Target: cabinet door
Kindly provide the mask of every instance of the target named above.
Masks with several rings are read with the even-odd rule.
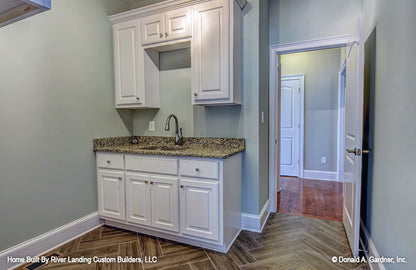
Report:
[[[99,215],[115,219],[121,220],[125,220],[125,200],[124,177],[124,172],[115,172],[98,170],[97,174],[98,180],[98,209]]]
[[[138,40],[139,22],[138,20],[134,20],[113,25],[114,51],[115,95],[116,101],[116,105],[129,104],[141,104],[140,75],[139,65],[140,61],[140,56],[139,49],[137,44]]]
[[[160,42],[164,41],[165,35],[165,29],[164,14],[157,14],[151,16],[145,17],[141,20],[142,30],[141,32],[142,42],[143,45],[148,44]]]
[[[189,37],[191,36],[191,16],[192,12],[191,8],[184,8],[182,9],[176,10],[168,12],[165,15],[166,26],[165,33],[165,40],[171,40]]]
[[[151,206],[150,183],[150,176],[146,175],[138,174],[126,173],[126,220],[133,223],[151,226]]]
[[[152,226],[158,228],[171,231],[177,232],[179,231],[178,200],[178,179],[175,177],[151,176],[152,195]]]
[[[192,49],[191,62],[192,60],[192,81],[193,103],[197,104],[207,100],[226,100],[230,98],[229,79],[231,75],[229,66],[230,62],[229,47],[229,23],[228,8],[224,1],[213,1],[208,3],[199,5],[193,9],[193,32],[191,45]]]
[[[213,240],[219,240],[219,183],[211,181],[206,181],[186,179],[180,179],[180,193],[181,233],[184,234],[198,237]]]

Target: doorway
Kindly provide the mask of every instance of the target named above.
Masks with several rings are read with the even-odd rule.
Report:
[[[269,127],[269,144],[270,148],[269,153],[269,186],[270,212],[277,212],[277,194],[281,186],[280,178],[281,170],[280,166],[281,162],[285,158],[287,162],[290,159],[281,156],[282,148],[288,146],[283,143],[279,143],[283,131],[279,129],[282,123],[281,111],[276,108],[281,108],[279,103],[284,93],[280,91],[276,91],[281,85],[282,68],[281,61],[282,56],[289,54],[314,51],[326,49],[339,48],[346,46],[350,38],[349,36],[342,36],[338,37],[307,41],[297,43],[271,46],[270,61],[270,81],[269,106],[270,110]],[[335,158],[335,169],[324,175],[324,177],[330,175],[334,180],[338,180],[338,158]],[[306,170],[310,177],[307,178],[321,177],[323,173],[319,174],[316,170]],[[301,153],[306,154],[305,150],[299,149],[299,158]],[[318,162],[326,164],[324,159],[319,158]],[[298,176],[302,176],[302,171],[299,166],[299,171]],[[337,144],[335,144],[335,152],[337,152]],[[337,132],[337,124],[334,131]],[[299,159],[299,165],[303,162]],[[338,76],[339,68],[336,72]],[[299,74],[290,74],[292,75],[300,75]],[[335,80],[338,82],[338,78]],[[336,121],[338,116],[336,115]]]

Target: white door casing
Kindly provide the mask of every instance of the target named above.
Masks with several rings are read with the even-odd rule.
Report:
[[[115,219],[121,220],[125,220],[125,199],[124,176],[124,172],[97,170],[98,190],[98,211],[99,215]]]
[[[126,218],[128,222],[150,226],[151,224],[151,199],[150,176],[148,175],[141,174],[125,173],[126,181]]]
[[[151,176],[151,183],[150,181],[152,192],[151,191],[152,211],[152,226],[156,228],[177,232],[179,232],[179,223],[178,210],[179,206],[178,193],[178,177],[155,176]]]
[[[301,100],[303,89],[304,75],[299,75],[295,76],[282,76],[281,81],[281,101],[280,112],[281,122],[281,143],[280,147],[281,151],[280,160],[280,175],[300,177],[300,173],[301,151],[303,151],[303,146],[301,149],[301,115],[303,111],[301,107],[303,103]]]
[[[362,154],[361,156],[362,142],[363,108],[363,96],[364,58],[364,53],[362,41],[362,33],[363,17],[361,17],[357,23],[353,35],[347,47],[346,72],[345,103],[345,141],[344,164],[344,177],[343,188],[344,192],[343,205],[343,222],[349,243],[354,257],[358,256],[359,244],[360,216],[361,182],[361,176]]]
[[[180,208],[181,233],[184,234],[212,240],[219,240],[219,183],[216,181],[209,181],[186,179],[180,179]]]

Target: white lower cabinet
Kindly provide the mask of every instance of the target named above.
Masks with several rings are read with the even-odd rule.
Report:
[[[97,184],[98,188],[98,212],[100,216],[121,220],[125,220],[125,201],[124,172],[120,171],[114,171],[98,170],[97,173],[98,180]]]
[[[156,228],[177,232],[179,231],[178,191],[178,178],[171,177],[155,176],[151,176],[152,194],[152,226]]]
[[[109,225],[157,236],[219,251],[226,252],[241,230],[241,153],[225,159],[212,159],[152,156],[125,154],[112,154],[97,152],[98,195],[99,215]],[[119,159],[122,164],[113,165],[109,170],[107,164],[115,163]]]
[[[188,235],[214,240],[219,240],[219,183],[215,181],[195,180],[187,179],[180,179],[180,209],[181,233]]]
[[[141,174],[126,173],[126,220],[129,222],[150,226],[151,224],[151,192],[149,184],[150,180],[150,176]]]

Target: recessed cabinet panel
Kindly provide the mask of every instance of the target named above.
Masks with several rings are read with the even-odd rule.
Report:
[[[219,183],[211,181],[189,180],[181,179],[180,182],[181,229],[181,233],[188,235],[199,237],[212,240],[219,240],[219,235],[218,231],[219,225],[219,218],[218,191]]]
[[[179,231],[179,224],[178,209],[179,205],[178,200],[178,179],[173,177],[159,177],[151,176],[152,194],[152,226],[161,229],[177,232]]]
[[[191,18],[192,11],[189,7],[184,9],[181,9],[167,12],[165,16],[166,20],[166,29],[165,36],[166,40],[170,40],[189,37],[191,36],[191,23],[192,19]]]
[[[150,176],[146,175],[126,173],[126,209],[127,221],[134,223],[141,224],[149,226],[151,225],[151,201],[150,180]]]
[[[137,39],[139,23],[137,20],[117,24],[113,26],[114,35],[115,67],[115,77],[116,99],[116,104],[133,104],[131,103],[140,104],[141,102],[141,94],[139,84],[139,57],[137,45]]]
[[[99,215],[115,219],[121,220],[125,220],[125,211],[124,172],[97,171],[98,183],[98,209]]]
[[[192,75],[193,99],[196,104],[200,101],[222,99],[229,99],[230,95],[229,82],[230,78],[229,67],[229,47],[228,27],[229,25],[226,7],[222,1],[214,1],[207,4],[201,4],[193,10],[194,17],[193,28],[194,26],[192,45]]]
[[[142,45],[159,42],[163,41],[163,40],[165,36],[165,31],[164,15],[162,14],[156,14],[158,15],[149,16],[142,19]]]

